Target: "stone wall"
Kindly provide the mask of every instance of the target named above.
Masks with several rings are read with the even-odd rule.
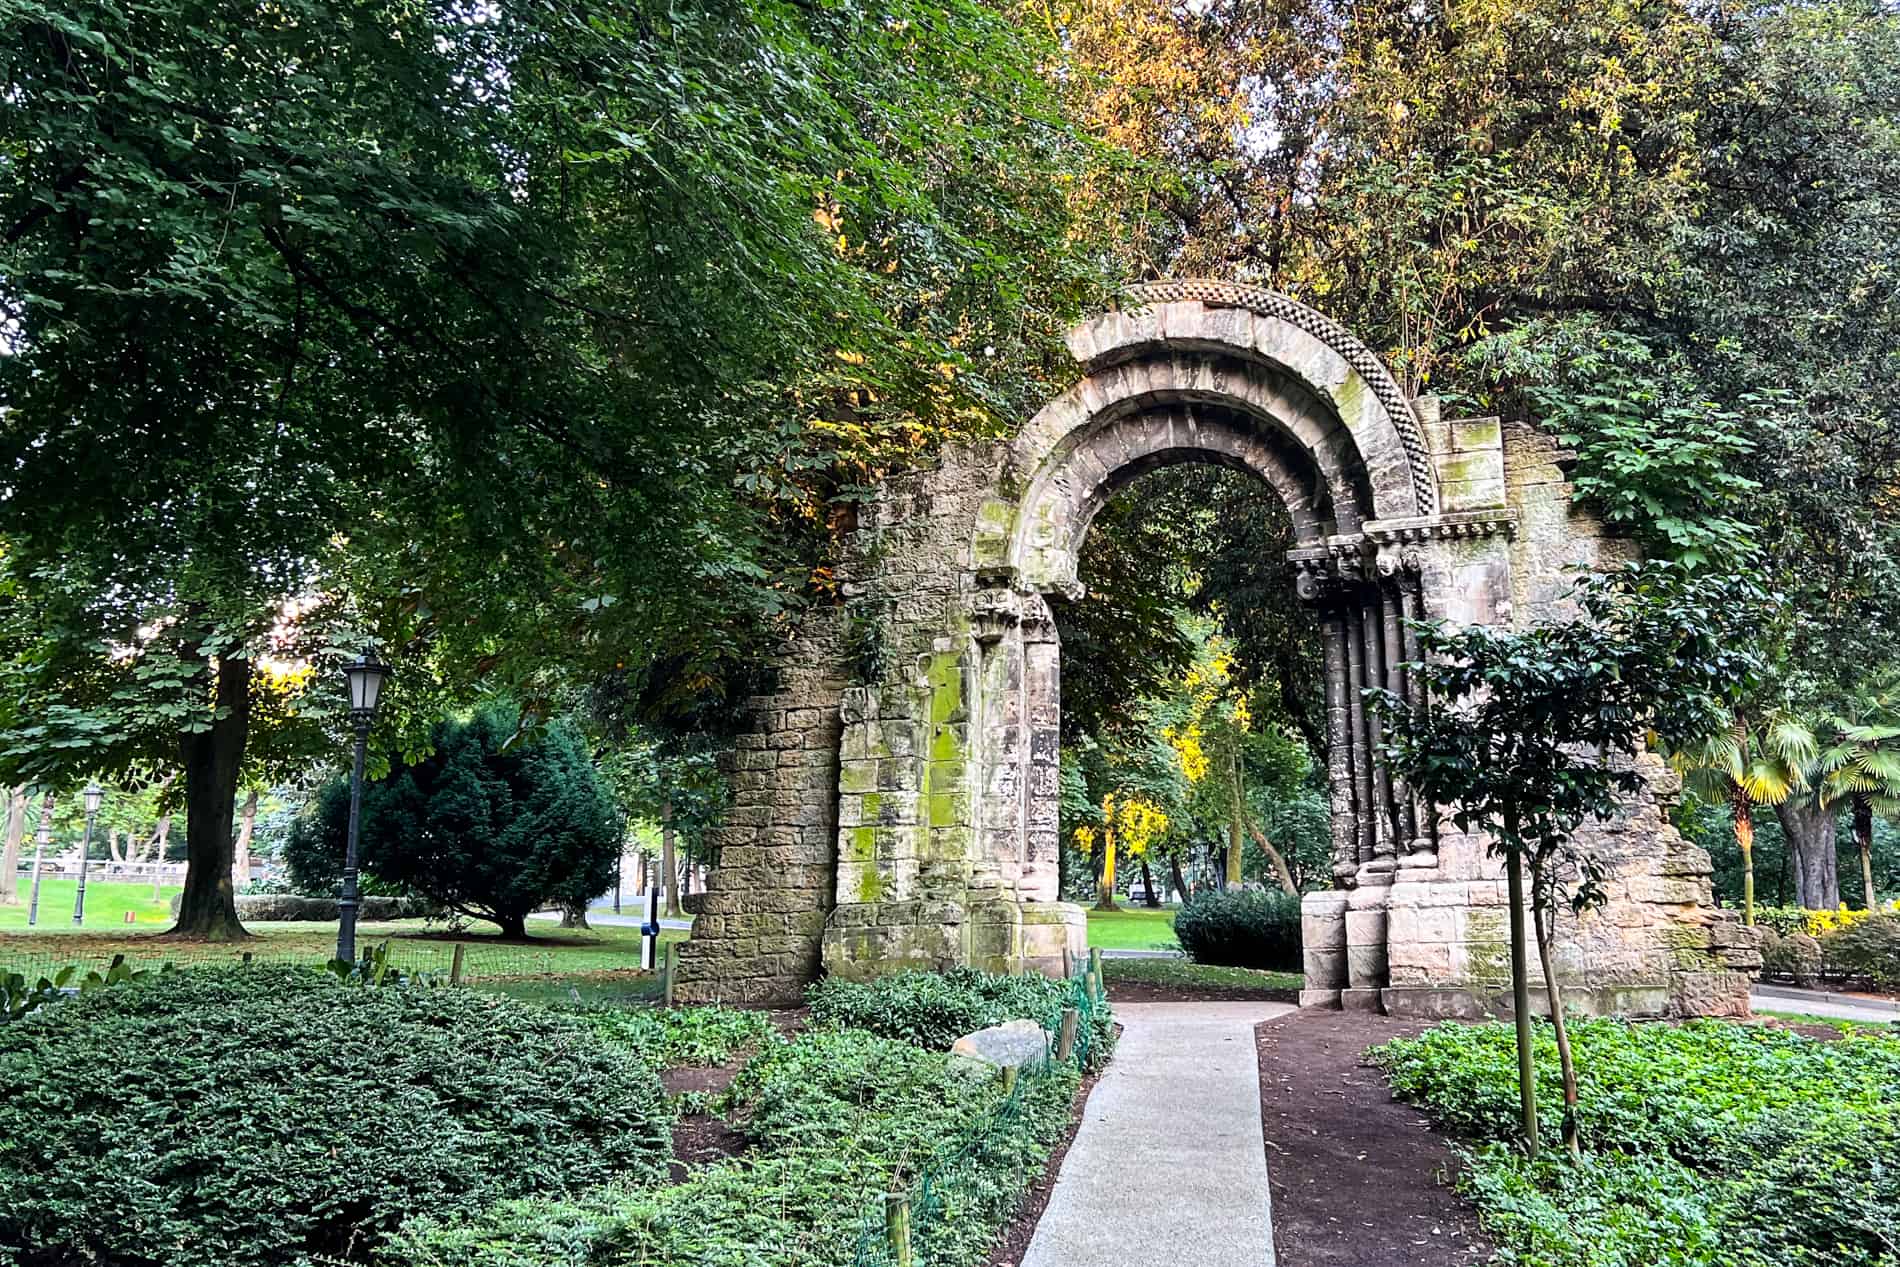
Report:
[[[1568,1004],[1587,1012],[1656,1015],[1745,1015],[1751,974],[1760,967],[1754,937],[1734,913],[1714,907],[1709,856],[1682,838],[1669,820],[1680,782],[1662,759],[1646,752],[1636,760],[1646,786],[1612,821],[1584,823],[1577,837],[1606,866],[1606,904],[1579,917],[1566,912],[1559,923],[1555,960]],[[1466,509],[1486,497],[1505,514],[1494,537],[1437,552],[1437,615],[1525,626],[1573,616],[1569,597],[1583,568],[1602,569],[1636,557],[1631,543],[1608,536],[1599,520],[1576,502],[1567,469],[1571,458],[1554,440],[1526,424],[1482,419],[1448,423],[1438,431],[1454,460],[1470,461],[1473,447],[1492,449],[1475,464],[1491,485],[1464,493]],[[1401,868],[1384,902],[1388,981],[1377,1001],[1388,1012],[1465,1017],[1509,1010],[1508,907],[1501,860],[1487,856],[1486,841],[1443,824],[1433,853]],[[1542,972],[1533,955],[1531,971],[1541,991]]]
[[[848,681],[841,615],[833,609],[811,612],[776,664],[777,689],[748,701],[749,730],[739,736],[726,768],[733,802],[713,841],[715,860],[693,921],[691,940],[682,946],[676,996],[684,1001],[777,1004],[800,1002],[804,987],[819,975],[821,939],[833,896],[841,700]]]

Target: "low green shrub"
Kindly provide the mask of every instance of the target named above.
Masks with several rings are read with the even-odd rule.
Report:
[[[1019,1083],[1016,1100],[1007,1100],[997,1081],[950,1076],[945,1055],[857,1030],[817,1030],[762,1048],[721,1101],[752,1143],[747,1154],[694,1170],[679,1184],[661,1189],[615,1185],[566,1201],[504,1200],[473,1219],[418,1217],[397,1235],[387,1260],[395,1267],[519,1267],[523,1264],[601,1267],[848,1267],[884,1193],[931,1172],[934,1190],[949,1197],[936,1216],[919,1219],[914,1249],[919,1267],[964,1267],[981,1259],[1065,1129],[1079,1077],[1071,1067],[1053,1065]]]
[[[1651,1263],[1705,1267],[1830,1267],[1849,1263],[1893,1267],[1900,1228],[1900,1040],[1882,1033],[1822,1041],[1781,1030],[1708,1021],[1672,1026],[1579,1018],[1571,1023],[1580,1081],[1579,1121],[1589,1154],[1571,1163],[1555,1145],[1559,1093],[1554,1045],[1547,1024],[1537,1027],[1539,1081],[1551,1146],[1534,1164],[1501,1143],[1514,1136],[1517,1113],[1513,1035],[1508,1026],[1442,1026],[1374,1050],[1397,1095],[1424,1108],[1440,1125],[1487,1143],[1473,1153],[1461,1182],[1501,1247],[1500,1261],[1559,1267],[1645,1267]]]
[[[1825,933],[1819,940],[1822,960],[1830,973],[1861,980],[1882,988],[1900,985],[1900,918],[1881,913]]]
[[[774,1033],[770,1018],[764,1012],[714,1005],[680,1008],[604,1008],[585,1011],[580,1014],[589,1025],[606,1038],[632,1048],[656,1068],[722,1065],[735,1055],[756,1048]]]
[[[1205,892],[1184,904],[1174,919],[1175,936],[1189,958],[1199,963],[1287,972],[1302,971],[1302,955],[1300,898],[1278,891],[1242,890]]]
[[[1800,985],[1810,984],[1820,973],[1822,965],[1822,951],[1820,943],[1814,938],[1801,931],[1784,934],[1765,926],[1761,934],[1762,975],[1789,979]]]
[[[114,1267],[270,1267],[323,1254],[362,1259],[413,1212],[477,1211],[500,1197],[571,1190],[612,1180],[663,1177],[670,1155],[670,1119],[658,1078],[646,1063],[572,1018],[469,991],[351,986],[313,969],[258,967],[180,971],[80,995],[0,1028],[0,1262],[38,1267],[84,1262]]]
[[[814,1022],[839,1028],[856,1029],[934,1049],[948,1049],[960,1036],[1013,1019],[1034,1019],[1052,1034],[1058,1030],[1062,1011],[1076,1002],[1076,984],[1034,974],[998,975],[961,967],[942,972],[904,972],[860,983],[832,977],[815,984],[807,992]],[[1106,1006],[1090,1011],[1091,1025],[1087,1037],[1092,1067],[1105,1062],[1113,1043],[1112,1022]]]

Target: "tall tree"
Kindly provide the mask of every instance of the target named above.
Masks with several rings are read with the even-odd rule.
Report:
[[[1045,384],[1056,328],[1101,290],[1088,229],[1072,220],[1062,190],[1095,161],[1041,72],[1054,47],[982,4],[872,0],[819,11],[769,0],[633,6],[256,4],[250,0],[20,2],[0,9],[0,139],[12,178],[0,193],[0,533],[12,684],[5,767],[14,775],[165,759],[183,765],[191,871],[178,930],[197,937],[239,935],[228,891],[233,810],[262,645],[290,603],[326,595],[455,696],[483,678],[521,686],[546,662],[685,664],[699,681],[804,596],[827,543],[827,501],[885,463],[992,422]],[[429,710],[411,707],[399,746],[427,743]]]

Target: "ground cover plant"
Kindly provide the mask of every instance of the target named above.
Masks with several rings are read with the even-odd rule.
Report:
[[[327,1253],[362,1260],[411,1213],[477,1211],[498,1198],[664,1176],[670,1155],[670,1116],[657,1075],[633,1050],[605,1039],[580,1020],[469,990],[349,986],[312,968],[258,967],[182,971],[109,986],[0,1026],[0,1262],[38,1267],[82,1261],[117,1267],[272,1267]]]
[[[774,1031],[770,1018],[763,1012],[715,1005],[681,1008],[595,1008],[582,1013],[583,1019],[602,1036],[633,1049],[656,1068],[722,1065],[736,1054],[759,1047]]]
[[[475,1217],[421,1215],[402,1228],[387,1258],[392,1267],[515,1267],[528,1263],[583,1267],[673,1267],[685,1263],[722,1267],[830,1267],[882,1260],[881,1196],[892,1190],[912,1191],[915,1262],[940,1267],[979,1263],[1066,1128],[1081,1074],[1075,1064],[1053,1061],[1005,1088],[999,1078],[952,1071],[945,1052],[858,1029],[822,1024],[785,1041],[765,1041],[713,1107],[744,1134],[744,1153],[694,1168],[671,1187],[620,1181],[560,1200],[503,1199]],[[1002,997],[1010,979],[966,971],[941,974],[955,983],[926,981],[937,974],[908,974],[899,994],[915,996],[914,1019],[945,998]],[[726,1009],[693,1009],[703,1014],[689,1029],[724,1029]],[[602,1031],[633,1041],[649,1040],[638,1020]],[[1040,992],[1011,992],[1016,1017],[1042,1001]]]
[[[942,972],[911,972],[892,974],[863,983],[828,977],[810,988],[807,995],[814,1023],[845,1029],[858,1029],[932,1049],[947,1050],[960,1036],[1016,1018],[1034,1019],[1053,1034],[1059,1028],[1062,1011],[1077,1002],[1077,986],[1032,973],[1015,976],[989,974],[965,967]],[[1090,1028],[1083,1041],[1096,1063],[1104,1062],[1112,1045],[1112,1023],[1107,1008],[1090,1008],[1082,1021]]]
[[[1519,1130],[1514,1037],[1509,1027],[1446,1025],[1374,1050],[1398,1097],[1422,1107],[1438,1125],[1477,1142],[1460,1186],[1477,1204],[1506,1261],[1566,1267],[1668,1264],[1745,1267],[1896,1263],[1900,1234],[1900,1038],[1860,1032],[1825,1041],[1778,1029],[1713,1022],[1670,1025],[1579,1019],[1570,1025],[1581,1078],[1575,1123],[1585,1152],[1576,1160],[1549,1149],[1533,1162],[1505,1143]],[[1547,1023],[1536,1029],[1535,1056],[1547,1075],[1556,1066],[1556,1047]],[[1554,1139],[1553,1114],[1543,1114],[1547,1143]]]

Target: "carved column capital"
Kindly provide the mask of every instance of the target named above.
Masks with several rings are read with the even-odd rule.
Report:
[[[1024,615],[1022,596],[1012,589],[1001,586],[988,586],[970,592],[967,605],[972,634],[979,645],[993,645],[1021,623]]]

